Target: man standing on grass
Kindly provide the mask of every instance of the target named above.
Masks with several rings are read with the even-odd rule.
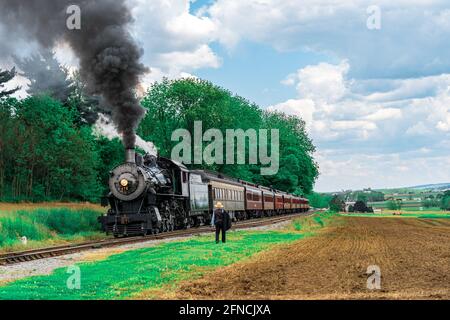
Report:
[[[215,210],[214,210],[211,222],[211,226],[215,226],[216,230],[216,242],[218,245],[219,241],[219,237],[220,231],[222,234],[222,242],[225,243],[226,241],[226,232],[231,226],[231,220],[229,214],[223,209],[224,207],[221,202],[217,202],[215,206]]]

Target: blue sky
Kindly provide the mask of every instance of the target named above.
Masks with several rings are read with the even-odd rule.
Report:
[[[450,36],[450,3],[446,0],[378,0],[374,1],[356,0],[129,0],[136,21],[131,30],[144,49],[144,61],[153,71],[143,80],[146,86],[165,77],[174,78],[194,76],[209,80],[271,110],[278,110],[303,118],[317,149],[315,157],[320,167],[321,175],[316,184],[317,191],[334,191],[344,189],[395,187],[444,182],[450,182]],[[61,62],[76,66],[76,60],[65,46],[57,49]],[[369,28],[375,20],[380,28]]]
[[[292,70],[292,66],[296,66],[299,68],[312,64],[318,63],[324,59],[324,55],[308,52],[278,52],[273,48],[267,45],[249,42],[245,42],[238,45],[231,53],[218,44],[212,44],[211,47],[217,55],[221,57],[222,62],[220,68],[208,68],[199,70],[194,74],[201,78],[207,79],[230,90],[235,93],[249,99],[262,107],[267,107],[282,101],[286,100],[295,95],[295,88],[281,84],[280,79],[284,79]]]

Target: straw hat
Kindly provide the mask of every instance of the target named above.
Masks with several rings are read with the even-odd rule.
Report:
[[[221,202],[217,202],[215,206],[215,208],[223,209],[224,207],[222,203]]]

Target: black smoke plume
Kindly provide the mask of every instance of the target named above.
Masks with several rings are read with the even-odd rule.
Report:
[[[80,60],[80,74],[87,87],[89,94],[99,94],[103,99],[103,104],[109,107],[114,121],[118,129],[122,134],[125,147],[132,149],[135,145],[135,130],[144,114],[144,109],[140,106],[135,94],[135,89],[139,82],[139,77],[147,71],[145,67],[140,61],[143,52],[138,46],[128,30],[128,25],[134,21],[125,0],[31,0],[24,1],[11,0],[0,0],[0,22],[4,33],[32,41],[37,41],[43,48],[52,48],[58,41],[66,41]],[[66,24],[68,18],[67,9],[70,5],[78,5],[81,10],[81,30],[70,30]],[[6,48],[2,48],[2,52],[7,52]]]

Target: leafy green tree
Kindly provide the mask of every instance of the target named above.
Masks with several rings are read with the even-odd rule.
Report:
[[[106,195],[109,189],[108,185],[109,173],[111,169],[123,163],[124,159],[124,155],[122,142],[118,139],[109,140],[109,139],[102,137],[96,139],[96,149],[99,155],[99,161],[96,170],[98,174],[98,180],[100,181],[101,191],[101,195]]]
[[[314,160],[312,156],[315,150],[311,140],[306,133],[305,122],[301,119],[294,116],[290,116],[277,112],[265,112],[263,116],[263,127],[267,129],[278,129],[280,137],[280,168],[278,174],[273,176],[267,176],[261,177],[264,179],[263,183],[267,185],[273,185],[275,188],[290,192],[294,192],[299,195],[308,194],[312,192],[312,188],[318,175],[318,165]]]
[[[384,193],[379,191],[372,191],[372,192],[368,194],[368,201],[373,202],[380,202],[385,200]]]
[[[433,196],[429,196],[431,197],[428,197],[422,201],[422,206],[426,208],[439,207],[440,207],[440,203],[441,204],[437,198],[436,200]]]
[[[356,201],[352,209],[354,210],[351,212],[355,212],[368,213],[373,212],[373,211],[372,207],[368,207],[366,203],[367,202],[361,201],[363,200],[359,200],[357,201]]]
[[[392,199],[387,202],[387,208],[390,210],[400,210],[402,206],[402,204],[400,200],[394,200]]]
[[[4,89],[6,83],[10,81],[15,77],[17,73],[14,67],[10,70],[1,70],[0,68],[0,99],[6,97],[7,97],[13,94],[21,88],[17,87],[9,90],[3,90],[3,87]]]
[[[17,107],[18,101],[12,97],[7,99],[0,99],[0,127],[2,132],[0,135],[0,199],[3,199],[10,188],[10,184],[7,178],[8,173],[13,169],[12,164],[14,160],[15,146],[12,142],[15,142],[15,134],[14,129],[16,125],[15,120],[13,115]]]
[[[346,191],[345,194],[347,200],[350,201],[362,201],[366,203],[369,202],[380,202],[385,200],[384,197],[384,193],[382,192],[369,189],[367,189],[363,191]]]
[[[443,195],[442,194],[441,204],[441,208],[444,210],[450,210],[450,190],[446,190],[448,191],[445,191]]]
[[[65,69],[57,64],[52,55],[25,61],[24,70],[32,82],[29,92],[32,96],[21,100],[6,97],[14,91],[2,91],[3,97],[0,101],[0,126],[2,130],[0,137],[0,201],[85,200],[95,201],[107,191],[108,172],[123,161],[123,148],[120,141],[94,137],[90,124],[95,121],[97,112],[95,99],[85,94],[83,84],[77,77],[69,78]],[[195,121],[202,121],[204,132],[211,128],[219,129],[225,135],[226,129],[277,129],[280,133],[280,162],[278,174],[271,176],[260,176],[260,165],[248,164],[243,165],[209,164],[194,164],[189,167],[213,170],[241,179],[301,195],[310,194],[318,172],[318,167],[312,156],[315,148],[306,132],[304,120],[283,114],[262,111],[258,106],[207,81],[196,79],[187,79],[171,81],[166,79],[153,85],[142,102],[148,111],[137,132],[145,139],[154,142],[163,156],[170,157],[172,148],[178,143],[171,141],[172,132],[182,127],[193,133]],[[5,73],[0,71],[0,86],[10,80],[15,73],[13,69]],[[332,196],[322,196],[317,207],[327,207]],[[247,160],[251,150],[247,141],[244,153]],[[44,69],[49,69],[48,80]]]
[[[50,51],[43,50],[39,53],[23,59],[15,58],[15,61],[22,71],[22,75],[27,78],[30,82],[27,92],[30,96],[43,95],[47,95],[59,101],[66,107],[74,110],[73,116],[75,124],[80,127],[87,124],[93,124],[97,120],[99,111],[103,111],[99,105],[99,98],[87,95],[86,92],[86,87],[80,76],[79,72],[70,73],[68,68],[59,63],[54,53]]]
[[[278,174],[271,176],[260,176],[260,166],[248,164],[242,165],[213,164],[189,165],[190,168],[196,168],[212,170],[252,182],[295,193],[299,195],[309,194],[318,175],[318,167],[312,156],[315,148],[311,140],[307,135],[304,121],[298,118],[280,113],[264,112],[256,105],[217,86],[207,81],[198,79],[185,79],[172,81],[165,79],[161,82],[155,83],[141,102],[148,111],[138,130],[139,135],[145,139],[154,143],[162,156],[170,157],[172,149],[178,142],[171,141],[172,132],[179,128],[187,129],[193,135],[195,121],[202,121],[204,132],[211,128],[219,129],[225,138],[226,129],[241,129],[245,131],[249,129],[278,129],[280,134],[280,165]],[[247,160],[250,148],[246,142],[245,156]],[[224,140],[224,154],[226,149]]]
[[[345,210],[345,202],[343,201],[339,195],[335,195],[331,200],[330,203],[330,210],[334,212],[341,212]]]
[[[105,109],[100,107],[100,98],[86,94],[86,84],[82,81],[78,71],[70,73],[68,68],[59,63],[54,53],[50,51],[43,50],[39,53],[23,59],[15,58],[16,63],[24,73],[21,74],[31,82],[26,92],[30,95],[47,95],[63,103],[64,106],[75,110],[74,117],[74,123],[80,127],[87,124],[93,124],[97,120],[99,112],[107,113]]]
[[[311,207],[316,208],[329,208],[332,197],[331,195],[327,194],[322,194],[314,192],[307,196]]]
[[[74,121],[77,126],[90,125],[94,124],[97,121],[99,112],[110,115],[108,111],[100,106],[100,98],[98,97],[87,94],[86,84],[81,80],[79,72],[75,72],[70,76],[71,84],[71,91],[69,95],[66,103],[69,107],[75,111],[75,117]]]
[[[72,199],[94,200],[98,197],[99,187],[96,170],[98,158],[93,137],[89,127],[76,128],[73,123],[74,116],[72,111],[62,106],[60,102],[46,96],[34,96],[21,101],[9,101],[3,108],[11,110],[7,128],[2,145],[7,146],[5,150],[6,168],[3,178],[3,184],[9,185],[8,199],[12,200],[27,200],[34,201]]]
[[[15,58],[15,62],[22,71],[22,75],[30,81],[27,91],[28,95],[41,95],[45,94],[63,103],[67,101],[73,89],[73,84],[69,76],[69,72],[67,68],[59,64],[53,52],[44,50],[39,53],[23,59]]]
[[[367,194],[363,193],[358,193],[357,197],[357,201],[361,202],[365,204],[367,204],[368,198]],[[355,205],[356,207],[356,204]]]

